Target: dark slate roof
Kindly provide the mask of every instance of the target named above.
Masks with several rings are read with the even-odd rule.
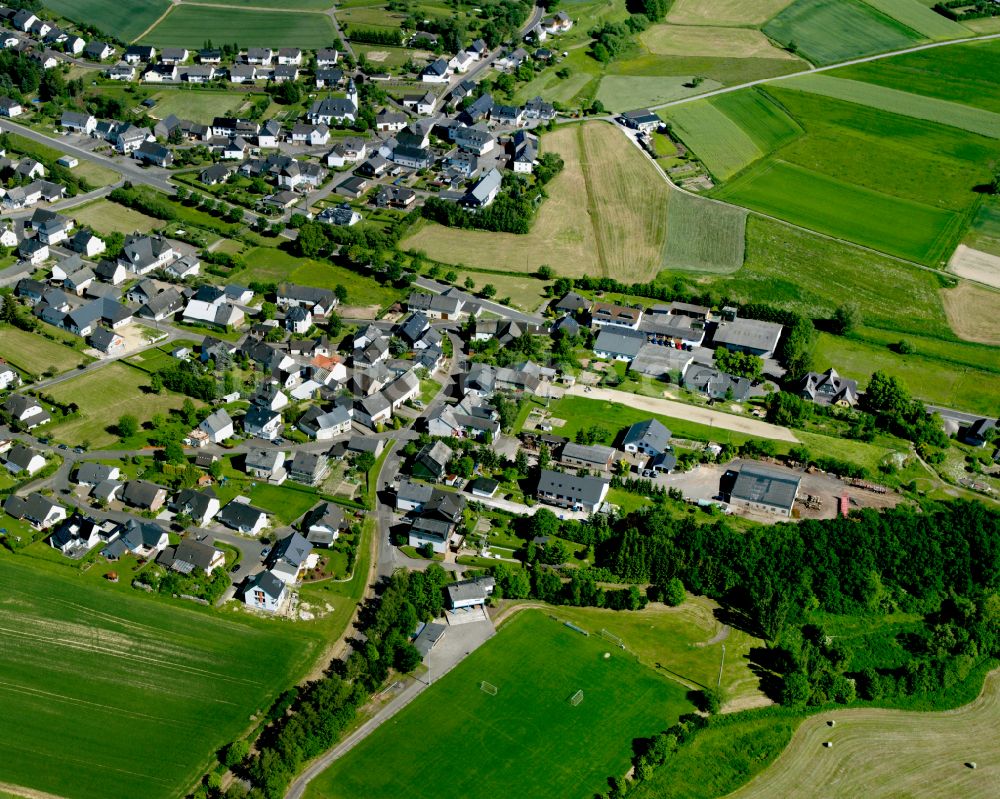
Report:
[[[745,464],[741,467],[730,496],[746,501],[770,505],[787,510],[791,509],[801,479],[783,471],[755,464]]]

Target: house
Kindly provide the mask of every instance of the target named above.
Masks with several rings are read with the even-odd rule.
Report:
[[[500,190],[502,183],[502,174],[494,167],[486,175],[479,179],[461,200],[462,204],[473,209],[487,207],[494,201]]]
[[[0,246],[12,248],[16,247],[19,241],[19,236],[12,226],[0,226]]]
[[[524,110],[526,119],[532,120],[536,119],[546,121],[550,120],[555,118],[555,110],[553,105],[543,100],[539,95],[525,102]]]
[[[223,328],[236,328],[242,326],[245,318],[244,310],[225,300],[225,294],[220,292],[218,296],[211,300],[198,299],[197,296],[189,301],[185,307],[183,313],[184,321],[214,325]]]
[[[623,124],[632,129],[642,132],[648,132],[657,129],[661,123],[660,118],[653,112],[648,109],[643,108],[624,112],[620,115],[620,119]]]
[[[244,432],[248,436],[271,440],[277,438],[282,428],[282,417],[281,413],[259,405],[251,405],[243,419]]]
[[[126,343],[124,337],[104,327],[96,327],[90,335],[90,342],[92,347],[99,352],[108,357],[114,357],[124,354],[126,347]]]
[[[461,50],[447,62],[447,67],[452,73],[459,74],[465,73],[473,63],[477,60],[475,55],[464,50]]]
[[[217,73],[216,68],[211,65],[195,65],[187,68],[185,74],[185,79],[190,83],[202,84],[211,82],[216,77]]]
[[[415,478],[435,481],[441,480],[446,474],[448,465],[453,456],[453,450],[440,440],[423,447],[416,455],[410,472]]]
[[[87,258],[92,258],[104,252],[106,248],[105,242],[90,229],[81,229],[70,239],[69,248]]]
[[[648,419],[632,425],[628,428],[622,442],[622,449],[629,453],[655,456],[670,450],[671,431],[656,419]]]
[[[354,406],[354,413],[355,419],[365,426],[374,429],[379,425],[389,421],[392,415],[392,406],[388,399],[381,393],[374,393],[361,399],[356,400]]]
[[[119,262],[137,275],[144,275],[156,269],[164,267],[180,255],[163,236],[154,236],[138,234],[127,235]]]
[[[338,168],[358,162],[366,156],[368,145],[363,139],[355,138],[348,138],[340,141],[325,157],[326,166]]]
[[[272,612],[277,611],[286,598],[286,587],[285,583],[269,571],[262,571],[248,578],[243,590],[244,600],[247,607]]]
[[[495,589],[495,579],[491,576],[480,576],[472,579],[453,582],[446,586],[446,594],[448,605],[451,610],[459,610],[466,608],[484,606]]]
[[[166,47],[161,50],[160,59],[161,63],[179,65],[187,60],[189,56],[189,52],[186,48],[170,47]]]
[[[324,98],[313,102],[307,115],[308,121],[317,124],[321,123],[326,125],[341,124],[352,124],[356,121],[358,110],[356,103],[347,98]]]
[[[485,127],[480,125],[460,128],[455,131],[454,142],[462,150],[481,156],[493,150],[495,143],[495,139]]]
[[[0,390],[5,390],[20,384],[20,377],[16,370],[8,364],[5,359],[0,358]]]
[[[268,525],[268,516],[264,511],[254,507],[247,503],[241,502],[234,499],[221,509],[216,518],[224,525],[241,533],[254,536],[258,535]]]
[[[109,67],[105,74],[110,80],[119,81],[124,81],[129,82],[134,80],[136,76],[136,70],[134,66],[126,63],[122,63]]]
[[[858,390],[857,381],[841,377],[832,367],[823,373],[810,372],[805,375],[800,386],[799,395],[803,398],[821,405],[835,405],[843,407],[854,407],[858,400]]]
[[[580,469],[592,469],[606,472],[611,469],[615,458],[616,450],[611,447],[599,445],[584,445],[571,442],[566,442],[563,446],[560,456],[560,461],[569,466]]]
[[[114,54],[114,48],[109,44],[96,40],[92,40],[84,46],[83,54],[87,57],[99,61],[107,59]]]
[[[460,318],[464,304],[461,298],[453,295],[449,296],[424,292],[412,292],[408,299],[407,306],[409,310],[419,312],[428,319],[453,320]]]
[[[15,422],[25,429],[30,430],[51,420],[50,414],[34,398],[19,394],[12,394],[4,402],[3,407]]]
[[[302,286],[286,282],[279,285],[276,295],[276,303],[279,308],[286,309],[294,307],[302,307],[308,309],[315,316],[324,317],[336,307],[338,301],[333,290]]]
[[[621,329],[613,329],[609,327],[600,329],[593,346],[594,353],[600,358],[623,361],[632,361],[646,343],[646,338],[644,334],[638,331],[627,328]]]
[[[538,138],[532,134],[519,130],[513,135],[511,143],[511,165],[514,173],[531,174],[537,160],[538,150]]]
[[[22,444],[18,443],[7,452],[5,466],[11,474],[27,476],[33,476],[45,467],[46,461],[43,455]]]
[[[10,118],[18,116],[23,112],[22,106],[19,102],[8,97],[0,97],[0,116],[2,116]]]
[[[27,521],[37,529],[43,530],[67,518],[67,513],[65,508],[53,502],[39,493],[35,492],[25,497],[21,497],[14,494],[9,495],[4,502],[4,509],[7,514],[17,519],[22,519]]]
[[[429,64],[421,71],[420,76],[421,81],[427,83],[448,83],[451,72],[449,62],[442,58],[439,58]]]
[[[307,566],[307,562],[314,546],[298,532],[293,532],[276,543],[268,557],[267,564],[272,574],[288,585],[296,583]]]
[[[729,350],[750,353],[766,359],[774,356],[783,329],[781,324],[744,318],[737,318],[732,321],[720,323],[714,334],[713,341],[715,347],[722,346]]]
[[[298,48],[287,47],[278,49],[277,56],[278,65],[289,65],[300,66],[302,63],[302,51]]]
[[[244,467],[245,471],[254,478],[265,480],[271,484],[280,485],[287,478],[287,473],[284,467],[286,452],[264,449],[252,448],[247,451]]]
[[[965,444],[976,447],[982,447],[996,438],[999,431],[997,427],[997,418],[979,418],[959,427],[957,438]]]
[[[299,306],[291,308],[286,314],[284,322],[285,328],[294,334],[304,335],[313,325],[313,321],[311,313],[307,308]]]
[[[154,483],[138,479],[129,481],[125,484],[121,497],[123,502],[143,510],[158,511],[164,504],[167,497],[167,489]]]
[[[116,261],[105,260],[100,262],[94,270],[97,278],[113,286],[117,286],[123,283],[128,277],[128,271],[124,265]]]
[[[77,468],[75,480],[78,485],[91,486],[95,486],[107,480],[117,480],[120,474],[120,468],[99,463],[83,462]]]
[[[204,432],[208,437],[210,443],[220,443],[234,435],[234,428],[233,421],[225,410],[220,408],[212,413],[207,417],[198,425],[198,429]]]
[[[180,258],[168,265],[165,269],[165,274],[178,280],[183,280],[197,276],[200,272],[200,262],[197,256],[192,254]]]
[[[562,473],[547,469],[542,469],[536,493],[539,500],[558,507],[570,508],[592,513],[598,511],[607,496],[610,484],[607,479],[587,476],[586,477]]]
[[[291,133],[291,140],[293,143],[311,146],[321,146],[328,143],[330,136],[330,130],[328,126],[322,123],[301,123],[293,126]]]
[[[458,524],[464,519],[465,499],[462,495],[434,489],[430,498],[424,503],[411,522],[408,538],[409,546],[419,547],[429,544],[435,552],[444,553],[456,532]]]
[[[221,51],[217,49],[201,49],[198,54],[198,62],[204,64],[221,65],[222,55]]]
[[[97,522],[87,517],[74,515],[61,522],[53,531],[48,540],[50,546],[68,557],[78,558],[83,556],[101,542],[101,529]]]
[[[339,50],[325,48],[316,51],[316,66],[322,68],[333,67],[338,63],[339,57]]]
[[[149,63],[154,59],[156,52],[155,48],[148,46],[131,45],[125,51],[123,58],[129,64]]]
[[[299,429],[318,441],[326,441],[350,431],[352,422],[353,410],[339,405],[327,412],[316,406],[310,407],[299,420],[298,425]]]
[[[361,197],[369,187],[369,182],[366,178],[358,176],[353,176],[346,179],[336,186],[335,192],[353,199],[357,199]]]
[[[524,112],[523,108],[516,106],[496,104],[492,109],[490,113],[490,118],[499,125],[511,127],[516,126],[520,126],[524,121]]]
[[[336,541],[342,530],[346,530],[349,526],[348,521],[341,507],[331,502],[323,502],[311,509],[303,518],[301,528],[310,544],[330,547]]]
[[[435,159],[432,151],[427,148],[401,144],[398,144],[393,150],[391,155],[392,161],[400,166],[412,169],[424,169],[433,165]]]
[[[309,485],[317,485],[324,479],[329,470],[327,457],[323,453],[309,452],[299,450],[295,454],[288,468],[289,478],[297,482]]]
[[[488,55],[489,49],[485,41],[480,38],[476,38],[465,50],[478,59],[484,58]]]
[[[479,498],[485,498],[489,499],[494,497],[500,485],[498,481],[484,477],[478,477],[469,482],[468,488],[473,495]]]
[[[176,65],[158,64],[152,64],[146,68],[142,75],[142,80],[146,82],[158,83],[169,82],[175,82],[179,80],[180,74],[178,67]]]
[[[751,385],[750,381],[744,377],[737,377],[708,366],[692,364],[685,372],[683,376],[683,387],[705,394],[710,398],[715,400],[726,399],[741,402],[745,401],[749,396]]]
[[[257,66],[246,64],[234,64],[229,71],[229,79],[231,83],[237,84],[252,83],[256,81],[257,77]]]
[[[169,166],[173,163],[173,155],[170,150],[154,141],[145,141],[132,153],[135,159],[145,163],[165,168]]]
[[[434,489],[430,486],[405,479],[401,479],[395,493],[395,509],[400,512],[420,511],[431,499]]]
[[[204,491],[198,491],[192,488],[186,488],[179,493],[174,503],[174,508],[178,514],[183,514],[190,517],[193,523],[198,526],[205,526],[217,515],[221,507],[220,502],[210,488]]]
[[[362,218],[361,214],[356,211],[347,203],[342,203],[335,206],[327,207],[321,212],[317,218],[320,221],[337,226],[352,226],[360,222]]]
[[[190,538],[185,538],[175,547],[167,546],[157,558],[157,563],[168,569],[185,575],[197,572],[209,575],[216,569],[225,565],[225,554],[222,550],[215,547]]]
[[[729,495],[730,505],[748,510],[774,514],[786,517],[790,517],[800,484],[800,478],[786,471],[751,463],[744,463],[739,470]]]
[[[606,302],[594,302],[590,312],[593,325],[598,327],[609,326],[630,328],[634,330],[638,329],[642,318],[643,312],[641,308],[634,308]]]

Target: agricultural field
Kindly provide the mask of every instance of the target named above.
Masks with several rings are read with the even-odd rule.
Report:
[[[101,199],[72,208],[72,214],[78,225],[88,227],[100,234],[119,232],[126,234],[133,232],[146,233],[163,225],[162,221],[105,199]]]
[[[485,644],[311,783],[305,795],[327,799],[361,796],[371,799],[404,796],[440,799],[495,796],[501,792],[519,796],[586,796],[605,789],[607,776],[627,770],[634,738],[660,731],[690,708],[684,687],[668,680],[597,636],[586,637],[534,610],[520,612],[500,629],[495,639]],[[478,688],[483,679],[497,685],[498,693],[492,697]],[[568,701],[579,689],[584,692],[583,702],[573,707]],[[426,730],[434,729],[434,747],[426,746]],[[385,752],[393,752],[393,768],[384,768]],[[455,769],[455,763],[476,763],[475,769]]]
[[[797,53],[817,65],[824,65],[881,52],[905,48],[919,41],[921,36],[907,27],[880,13],[860,0],[798,0],[769,21],[763,28],[763,32],[772,39],[786,46],[795,44]]]
[[[971,226],[966,242],[969,246],[996,256],[1000,256],[1000,203],[996,199],[986,198],[978,209]]]
[[[336,41],[336,35],[329,17],[324,14],[281,11],[265,11],[250,9],[225,9],[208,6],[176,5],[170,13],[141,39],[142,43],[159,46],[185,46],[189,48],[200,48],[207,38],[225,42],[235,38],[240,46],[299,47],[305,49],[313,49],[330,46]]]
[[[733,273],[740,269],[744,261],[747,212],[739,207],[713,201],[680,191],[673,191],[670,196],[666,238],[663,253],[662,268],[683,271]]]
[[[803,133],[802,127],[764,91],[759,89],[753,89],[749,91],[732,92],[712,98],[709,102],[741,128],[763,153],[768,154],[791,142]]]
[[[670,124],[672,133],[694,150],[701,161],[718,181],[725,181],[762,157],[764,153],[742,127],[732,120],[709,100],[700,100],[672,108],[663,114]]]
[[[929,3],[925,4],[919,0],[864,0],[865,3],[929,39],[940,40],[959,38],[970,36],[972,32],[961,24],[951,20],[933,11]]]
[[[986,679],[982,693],[973,703],[952,711],[921,713],[873,709],[844,709],[805,718],[776,762],[742,789],[730,795],[735,799],[753,799],[778,796],[827,797],[834,799],[862,796],[880,799],[902,796],[925,799],[947,796],[960,796],[981,799],[996,796],[999,785],[996,774],[1000,766],[1000,749],[994,745],[1000,732],[1000,675],[995,670]],[[828,749],[823,744],[829,741],[834,745]],[[977,764],[975,769],[966,766],[969,762]]]
[[[62,373],[92,359],[82,353],[67,346],[45,338],[39,332],[31,333],[7,325],[0,336],[0,356],[16,368],[39,376],[51,368],[56,373]]]
[[[207,767],[210,754],[247,730],[250,716],[265,709],[274,697],[301,676],[322,642],[295,630],[279,628],[250,619],[227,617],[179,603],[162,602],[70,576],[64,566],[0,554],[0,572],[8,611],[4,615],[4,646],[0,654],[4,713],[0,719],[0,781],[72,799],[105,799],[112,776],[116,795],[166,799],[186,794]],[[72,730],[73,747],[65,747],[67,730]]]
[[[128,43],[141,34],[165,12],[170,8],[170,0],[46,0],[45,6],[55,12],[75,22],[90,24]]]
[[[111,447],[117,444],[118,436],[109,430],[123,414],[133,414],[141,424],[150,421],[154,415],[181,408],[185,398],[164,389],[160,394],[144,393],[143,388],[149,385],[149,375],[139,370],[120,363],[114,363],[58,384],[48,389],[48,393],[59,403],[75,403],[80,407],[79,416],[53,426],[50,431],[54,438],[74,445],[87,443],[91,448]]]
[[[723,53],[732,58],[769,58],[797,60],[793,54],[776,47],[760,31],[746,28],[702,27],[662,24],[653,26],[639,35],[640,42],[652,53],[659,55],[690,56],[711,56]]]
[[[633,75],[610,74],[602,78],[596,96],[610,112],[619,112],[638,107],[658,105],[720,88],[724,84],[711,78],[704,79],[697,85],[692,84],[695,73],[675,75],[671,74]]]
[[[718,25],[739,27],[760,26],[791,4],[792,0],[757,0],[751,4],[742,0],[675,0],[667,16],[667,22],[688,25]]]

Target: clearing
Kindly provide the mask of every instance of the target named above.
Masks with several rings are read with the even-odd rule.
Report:
[[[957,710],[925,713],[872,709],[849,709],[817,714],[801,722],[787,748],[768,769],[739,791],[730,795],[732,799],[752,799],[768,797],[821,797],[832,799],[863,796],[878,799],[903,796],[919,799],[960,796],[975,799],[995,797],[1000,789],[1000,749],[994,744],[1000,734],[1000,673],[993,671],[986,678],[982,693],[975,701]],[[969,761],[977,764],[976,770],[966,766]],[[830,749],[822,745],[827,741],[834,743]]]
[[[235,116],[249,101],[259,99],[261,95],[197,89],[198,90],[165,90],[157,92],[152,98],[157,101],[153,113],[156,118],[163,119],[172,114],[181,118],[204,124],[210,123],[217,116]]]
[[[337,38],[330,18],[322,13],[291,13],[278,10],[270,11],[236,8],[227,9],[193,5],[175,5],[167,16],[142,38],[142,43],[160,46],[175,46],[199,49],[206,40],[227,41],[237,36],[239,46],[298,47],[304,49],[314,49],[330,46]]]
[[[144,31],[170,7],[170,0],[46,0],[45,6],[55,12],[75,22],[92,25],[128,43]]]
[[[92,228],[95,232],[103,234],[118,232],[126,234],[134,232],[146,233],[166,224],[162,221],[105,199],[101,199],[72,209],[72,215],[78,225]]]
[[[107,799],[112,780],[115,795],[164,799],[185,795],[206,768],[212,752],[246,731],[251,715],[262,711],[304,672],[321,642],[293,629],[230,614],[225,617],[184,603],[152,600],[124,585],[114,587],[85,582],[60,564],[48,564],[22,556],[0,555],[0,578],[5,586],[3,622],[4,646],[0,651],[1,690],[4,712],[0,717],[0,780],[76,799]],[[73,747],[65,747],[66,730],[73,730]]]
[[[1000,292],[967,283],[960,283],[956,288],[942,290],[942,297],[946,314],[956,334],[966,340],[1000,347]]]
[[[517,614],[489,641],[323,773],[307,790],[307,796],[331,798],[364,796],[368,799],[406,795],[415,799],[484,799],[506,793],[515,796],[587,796],[604,789],[607,777],[627,770],[634,738],[659,732],[691,708],[684,688],[665,679],[598,636],[584,636],[532,609]],[[484,679],[499,688],[494,697],[479,688]],[[583,701],[575,707],[567,700],[582,689]],[[433,729],[435,746],[427,747],[427,729]],[[393,768],[385,768],[386,752],[393,752]],[[475,768],[457,769],[459,763],[475,763]]]

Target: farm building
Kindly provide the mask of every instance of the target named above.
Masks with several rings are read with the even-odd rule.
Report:
[[[730,493],[730,504],[749,510],[775,514],[790,517],[800,484],[800,478],[788,472],[757,464],[743,464],[739,471]]]

